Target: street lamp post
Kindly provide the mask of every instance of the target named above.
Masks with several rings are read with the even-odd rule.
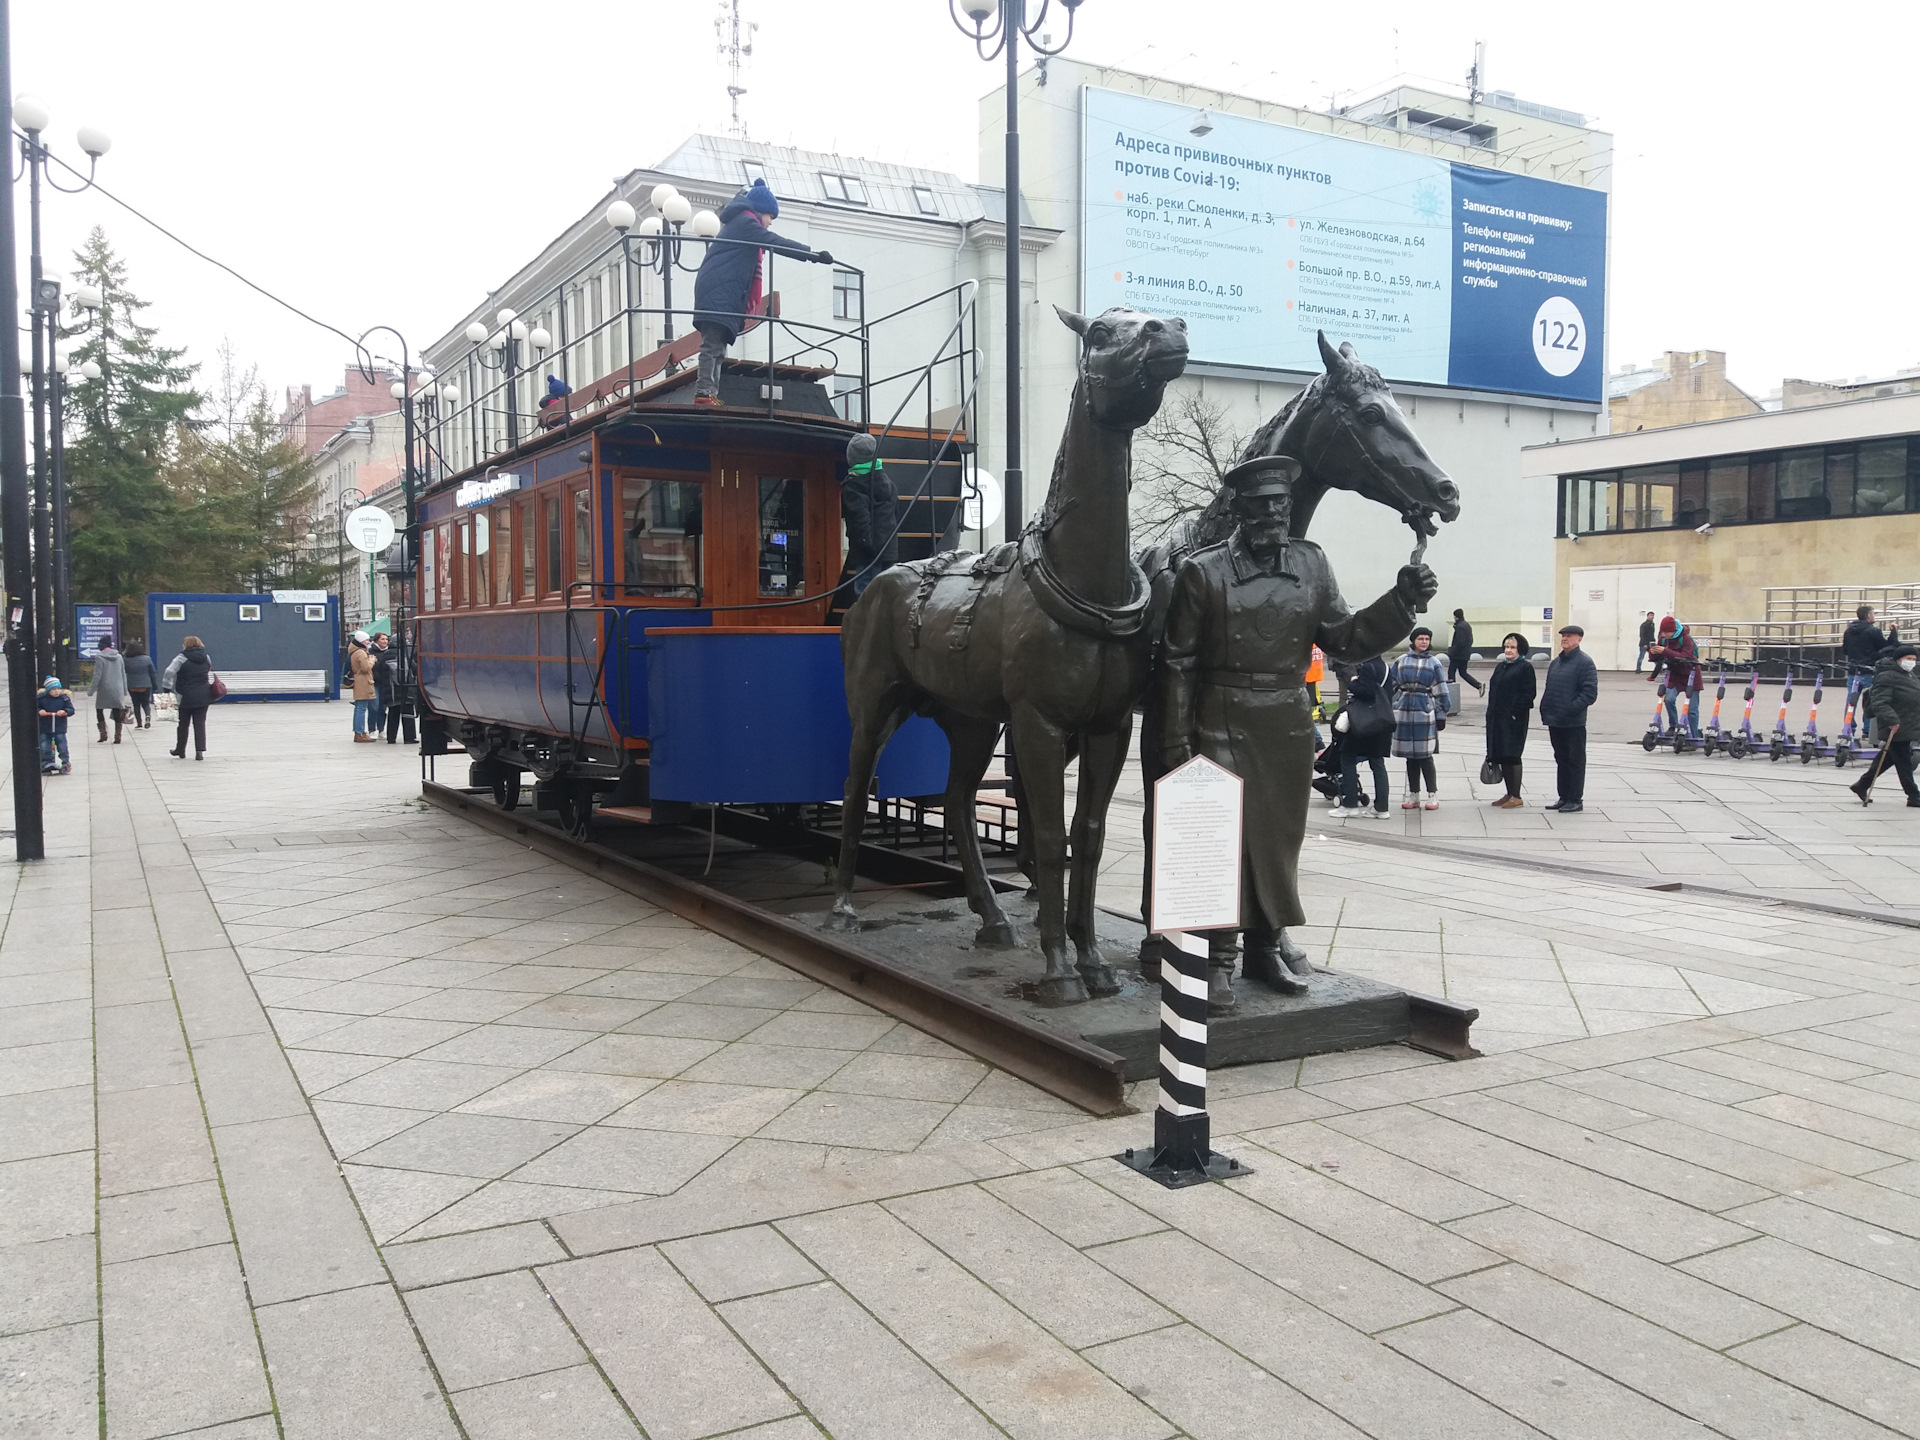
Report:
[[[36,626],[31,595],[30,509],[17,322],[11,318],[0,330],[0,542],[4,543],[5,620],[16,859],[22,861],[43,859],[42,788],[38,749]],[[16,317],[19,309],[13,193],[11,184],[0,187],[0,315]],[[10,94],[10,20],[8,0],[0,0],[0,94]]]
[[[112,147],[109,136],[95,127],[80,127],[76,139],[89,158],[88,176],[77,186],[63,186],[53,179],[50,153],[42,137],[51,119],[47,107],[33,96],[21,95],[14,100],[11,118],[21,133],[21,151],[29,182],[31,350],[34,448],[34,494],[33,527],[38,564],[34,587],[40,634],[54,672],[70,684],[75,676],[64,535],[64,496],[59,493],[59,478],[49,472],[48,411],[54,385],[49,364],[58,328],[60,293],[58,282],[44,277],[40,217],[42,182],[61,193],[78,194],[91,187],[98,160]]]
[[[356,488],[343,490],[335,505],[334,526],[336,539],[337,591],[341,598],[341,622],[344,628],[348,625],[345,610],[345,551],[344,528],[347,517],[368,499]],[[368,602],[371,608],[371,595]]]
[[[505,377],[507,449],[517,448],[519,441],[519,419],[517,409],[516,381],[520,371],[520,344],[531,342],[536,353],[543,353],[552,338],[544,328],[531,331],[512,309],[502,308],[496,315],[497,330],[490,330],[483,321],[475,320],[464,333],[471,344],[484,347],[478,358],[483,368],[502,371]]]
[[[697,273],[699,267],[682,261],[683,230],[702,240],[711,240],[721,228],[717,215],[707,210],[694,211],[692,203],[671,184],[656,185],[648,196],[655,213],[637,221],[634,206],[621,199],[610,204],[604,216],[608,225],[619,232],[627,266],[659,274],[662,280],[663,319],[662,344],[675,339],[672,276],[676,269]],[[627,305],[629,364],[635,356],[632,323],[635,306]],[[635,236],[644,243],[636,256],[632,241]]]
[[[1067,13],[1067,34],[1059,46],[1048,48],[1040,29],[1054,0],[1037,0],[1037,12],[1027,20],[1028,0],[949,0],[950,14],[958,27],[972,38],[982,59],[990,61],[1004,52],[1006,76],[1005,197],[1005,272],[1006,455],[1004,463],[1005,504],[1009,527],[1024,523],[1021,417],[1020,301],[1020,186],[1017,81],[1019,40],[1024,35],[1037,56],[1048,57],[1062,53],[1071,40],[1075,13],[1083,0],[1057,0]]]

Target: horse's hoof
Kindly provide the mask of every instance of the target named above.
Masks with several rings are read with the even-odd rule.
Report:
[[[1103,962],[1096,965],[1076,967],[1091,997],[1100,998],[1118,994],[1122,988],[1112,967]]]
[[[1087,989],[1077,974],[1045,978],[1039,983],[1037,999],[1040,1005],[1051,1008],[1083,1003],[1089,998]]]
[[[1011,949],[1017,948],[1018,942],[1015,930],[1010,922],[1003,920],[982,925],[976,934],[974,942],[977,948]]]

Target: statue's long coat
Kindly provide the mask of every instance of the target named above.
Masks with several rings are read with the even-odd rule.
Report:
[[[1310,700],[1303,679],[1315,643],[1331,658],[1353,662],[1375,657],[1409,633],[1414,612],[1396,590],[1356,613],[1348,610],[1319,546],[1294,538],[1271,570],[1261,565],[1236,530],[1231,539],[1188,556],[1177,572],[1162,655],[1161,734],[1169,746],[1182,742],[1240,776],[1244,782],[1242,926],[1256,937],[1305,922],[1297,890],[1297,856],[1304,836],[1314,753]]]

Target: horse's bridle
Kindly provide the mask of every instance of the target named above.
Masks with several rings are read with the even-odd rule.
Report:
[[[1336,439],[1344,437],[1362,465],[1390,490],[1396,485],[1395,479],[1377,461],[1362,442],[1342,406],[1327,406],[1321,413],[1331,420],[1333,429],[1322,442],[1316,454],[1300,457],[1309,470],[1319,472]],[[1410,505],[1402,508],[1402,519],[1413,529],[1422,542],[1438,533],[1430,506]]]

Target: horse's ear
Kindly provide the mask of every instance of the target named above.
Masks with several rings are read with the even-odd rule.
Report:
[[[1084,316],[1066,309],[1056,304],[1054,308],[1062,323],[1079,335],[1084,338],[1089,324],[1088,319]]]
[[[1343,363],[1351,346],[1343,346],[1341,350],[1336,350],[1328,341],[1323,330],[1317,333],[1319,350],[1328,373],[1336,373],[1345,367]]]
[[[1343,341],[1339,348],[1339,354],[1350,364],[1358,364],[1357,352],[1350,341]]]

